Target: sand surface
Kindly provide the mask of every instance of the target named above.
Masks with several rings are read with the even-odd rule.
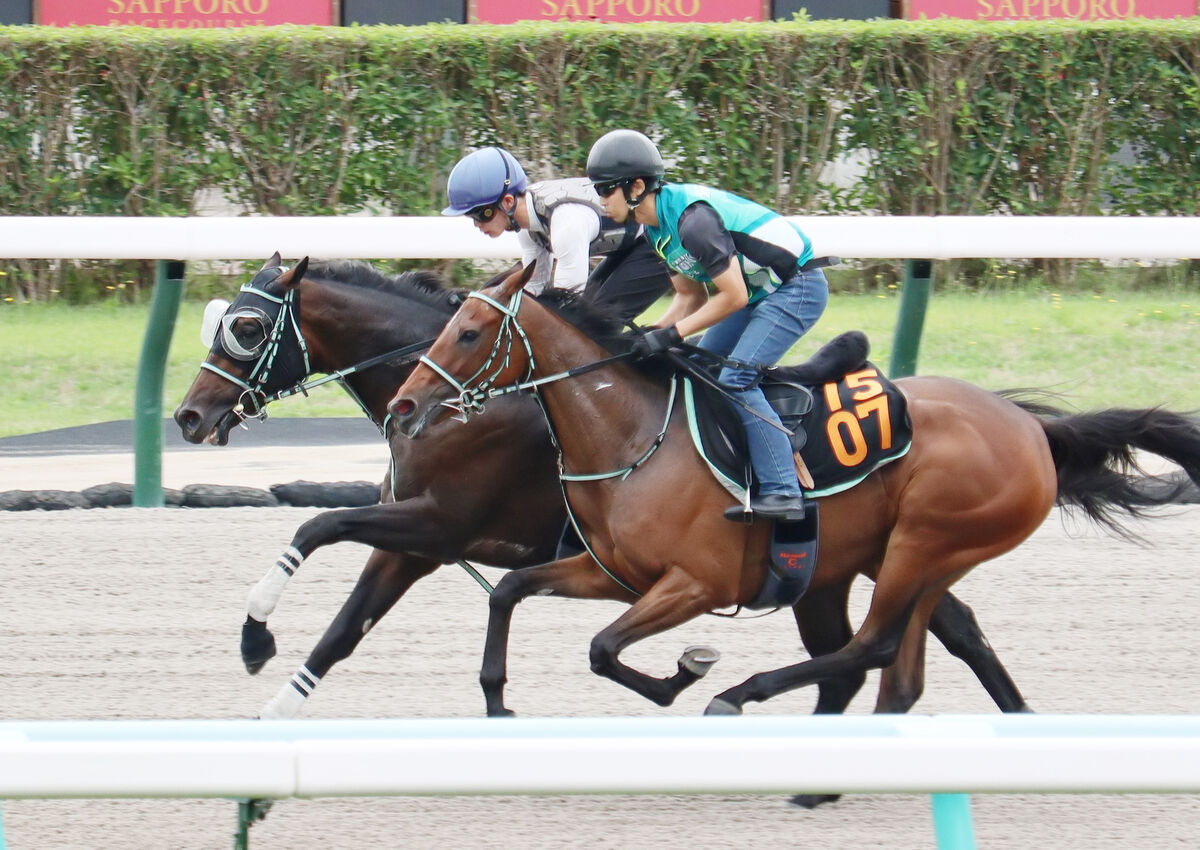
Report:
[[[314,554],[292,581],[271,621],[281,652],[257,678],[245,674],[237,649],[246,591],[262,575],[312,508],[106,509],[0,514],[0,627],[7,660],[0,667],[0,719],[252,718],[303,660],[348,593],[363,563],[366,547],[345,543]],[[971,573],[958,587],[1033,707],[1046,713],[1200,714],[1200,677],[1195,664],[1196,613],[1200,610],[1200,507],[1181,507],[1136,527],[1149,541],[1133,545],[1063,521],[1056,512],[1026,546]],[[789,806],[784,796],[682,796],[390,798],[283,801],[251,833],[252,848],[632,848],[648,846],[694,850],[736,847],[929,848],[935,846],[928,796],[865,794],[813,812]],[[668,675],[684,645],[709,642],[724,653],[711,675],[669,709],[658,708],[588,671],[588,640],[623,609],[615,604],[534,598],[518,608],[513,629],[507,704],[523,716],[698,715],[711,695],[758,671],[801,658],[794,626],[786,613],[740,622],[707,617],[627,650],[625,660],[655,675]],[[482,716],[477,676],[487,609],[484,592],[456,567],[446,567],[417,585],[368,636],[352,658],[332,670],[305,707],[306,717]],[[980,848],[1179,848],[1199,845],[1200,798],[1193,796],[976,796],[972,803]],[[9,850],[73,848],[221,848],[231,846],[236,804],[222,800],[51,800],[2,803]],[[168,455],[165,484],[238,483],[258,486],[316,476],[268,450],[229,449],[208,453],[209,465],[176,473]],[[930,649],[926,692],[916,709],[924,714],[996,711],[968,670],[934,643]],[[120,455],[90,468],[75,458],[42,458],[38,487],[60,480],[71,489],[119,479]],[[748,711],[779,714],[808,713],[813,693],[800,690]],[[381,459],[367,456],[359,472],[344,455],[326,480],[373,478]],[[878,678],[872,677],[851,710],[870,712]],[[870,585],[855,588],[854,611],[860,617]],[[16,478],[11,458],[0,465],[6,490]]]

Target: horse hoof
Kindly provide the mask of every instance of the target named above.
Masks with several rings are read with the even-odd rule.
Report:
[[[840,799],[840,795],[832,794],[799,794],[790,798],[790,803],[803,808],[811,810],[822,804],[829,803],[833,803]]]
[[[702,678],[720,658],[720,654],[716,649],[705,646],[694,646],[686,648],[678,663],[680,669],[689,671],[698,678]]]
[[[719,697],[714,697],[704,711],[704,716],[734,715],[732,716],[741,715],[743,712],[741,708]]]
[[[242,627],[241,654],[248,674],[254,675],[261,671],[267,662],[276,655],[276,646],[274,637],[264,622],[248,617]]]

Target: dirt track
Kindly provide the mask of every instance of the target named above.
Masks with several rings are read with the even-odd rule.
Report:
[[[7,660],[0,668],[1,719],[228,718],[253,716],[303,659],[348,592],[366,553],[359,545],[334,546],[304,563],[271,621],[281,653],[257,679],[244,674],[236,648],[247,588],[265,572],[310,509],[195,509],[99,510],[52,513],[0,513],[1,627]],[[1137,527],[1153,544],[1134,546],[1080,527],[1067,537],[1057,512],[1027,546],[971,574],[959,587],[1034,708],[1042,712],[1200,714],[1200,677],[1193,657],[1199,608],[1200,507],[1189,507]],[[795,809],[782,797],[399,798],[281,802],[251,833],[252,848],[517,847],[540,848],[725,848],[729,847],[932,848],[934,843],[927,796],[859,796],[813,813]],[[788,614],[736,623],[709,617],[627,651],[625,659],[664,676],[685,644],[705,642],[719,647],[724,656],[711,675],[669,710],[658,709],[587,670],[587,641],[621,609],[607,604],[538,599],[521,606],[514,622],[508,705],[525,715],[699,714],[711,695],[756,671],[796,660],[798,642]],[[418,585],[365,640],[358,654],[329,674],[305,709],[307,717],[480,716],[483,709],[477,679],[486,609],[483,592],[457,568],[447,567]],[[980,848],[1158,848],[1199,846],[1200,798],[1193,796],[975,796],[973,800]],[[5,801],[2,813],[10,850],[70,848],[225,848],[231,845],[235,804],[227,801]],[[996,711],[964,667],[934,644],[921,713]],[[749,710],[765,713],[806,713],[812,694],[797,692]],[[875,677],[853,711],[871,710]],[[856,589],[859,612],[869,586]]]

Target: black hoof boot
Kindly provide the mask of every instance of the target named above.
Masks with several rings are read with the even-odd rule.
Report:
[[[241,653],[245,667],[251,675],[257,674],[276,653],[276,646],[274,636],[267,627],[265,623],[248,616],[242,628],[241,647]]]

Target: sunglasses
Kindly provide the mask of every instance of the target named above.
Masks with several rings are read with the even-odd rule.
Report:
[[[612,194],[617,189],[624,185],[626,181],[620,180],[609,181],[594,183],[593,186],[599,197],[605,198]]]
[[[468,216],[478,222],[485,223],[489,221],[495,216],[497,209],[495,205],[487,205],[475,208],[467,212]]]

